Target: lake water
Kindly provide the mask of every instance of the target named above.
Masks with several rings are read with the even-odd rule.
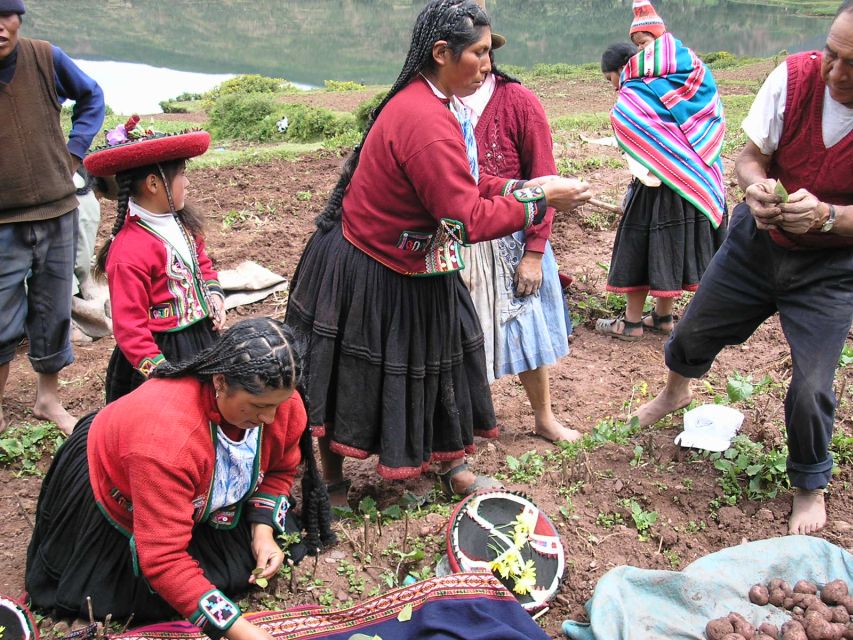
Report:
[[[408,47],[410,30],[424,0],[30,0],[21,35],[46,39],[60,46],[104,87],[108,103],[118,112],[155,112],[159,101],[187,91],[204,91],[233,74],[254,73],[283,78],[308,86],[322,86],[325,79],[352,80],[373,84],[390,84],[396,77]],[[631,0],[488,0],[495,30],[506,36],[510,43],[498,52],[498,62],[528,67],[538,63],[595,63],[608,43],[626,39],[631,16]],[[740,55],[767,56],[780,52],[822,48],[830,19],[798,16],[776,8],[726,0],[657,0],[655,5],[671,31],[698,52],[726,50]]]

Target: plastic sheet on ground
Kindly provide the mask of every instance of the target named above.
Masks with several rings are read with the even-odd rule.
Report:
[[[779,577],[792,584],[803,578],[821,585],[835,579],[842,579],[853,585],[853,555],[825,540],[808,536],[787,536],[753,542],[726,549],[698,559],[680,572],[640,569],[628,566],[615,567],[601,578],[586,606],[591,624],[566,621],[562,628],[569,638],[576,640],[704,640],[704,629],[708,621],[737,611],[756,627],[766,621],[779,626],[790,619],[789,612],[771,605],[757,606],[748,601],[750,586]]]
[[[226,295],[225,306],[229,310],[241,305],[250,304],[261,300],[276,292],[287,291],[289,286],[287,279],[252,261],[245,261],[233,269],[219,271],[219,281]]]

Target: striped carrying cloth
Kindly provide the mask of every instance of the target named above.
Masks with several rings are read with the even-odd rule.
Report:
[[[725,129],[723,109],[712,74],[692,51],[669,33],[665,33],[650,46],[636,54],[623,69],[618,99],[611,113],[611,120],[617,141],[622,149],[645,166],[664,183],[704,213],[716,228],[722,222],[725,206],[721,153]]]

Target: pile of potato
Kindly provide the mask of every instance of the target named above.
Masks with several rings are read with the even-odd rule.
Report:
[[[849,594],[847,583],[838,579],[827,584],[818,593],[818,586],[802,579],[792,587],[782,579],[772,579],[767,585],[756,584],[749,590],[749,601],[760,606],[770,604],[790,611],[792,619],[777,629],[775,625],[768,623],[761,624],[757,629],[742,616],[733,612],[727,616],[710,621],[706,626],[706,637],[710,640],[853,640],[853,595]]]

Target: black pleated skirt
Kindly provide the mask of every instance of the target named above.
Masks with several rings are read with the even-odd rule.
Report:
[[[613,249],[607,285],[607,291],[619,293],[648,290],[654,297],[679,297],[683,291],[695,291],[712,258],[725,239],[728,217],[727,212],[718,228],[714,229],[708,217],[666,185],[649,188],[636,179],[632,184],[625,201],[624,214],[619,225]]]
[[[163,354],[169,362],[176,363],[190,359],[214,343],[217,337],[210,319],[206,318],[178,331],[153,333],[154,339]],[[116,345],[109,361],[105,384],[107,404],[130,392],[142,384],[146,379],[128,360],[118,346]]]
[[[132,557],[128,538],[112,525],[97,507],[90,482],[87,449],[89,429],[95,414],[90,414],[79,421],[70,437],[59,449],[42,486],[37,507],[35,527],[27,552],[25,584],[31,606],[57,616],[88,619],[87,596],[91,597],[95,617],[102,620],[110,613],[116,621],[125,621],[133,612],[135,623],[154,622],[173,618],[178,615],[159,595],[153,592],[144,578],[134,575]],[[242,517],[233,529],[215,529],[203,523],[196,525],[188,550],[211,582],[230,597],[235,597],[249,590],[248,578],[256,565],[251,549],[251,524]],[[288,532],[301,531],[300,521],[288,511],[286,526]],[[306,555],[302,543],[290,547],[290,556],[297,561]]]
[[[311,237],[297,268],[285,318],[302,342],[310,405],[309,423],[316,435],[328,434],[333,452],[363,459],[374,453],[379,455],[377,470],[382,477],[396,479],[418,476],[431,462],[459,458],[474,447],[474,435],[497,436],[496,420],[487,379],[482,331],[468,291],[456,273],[427,277],[408,277],[387,268],[346,241],[339,224],[326,232],[319,230]]]

